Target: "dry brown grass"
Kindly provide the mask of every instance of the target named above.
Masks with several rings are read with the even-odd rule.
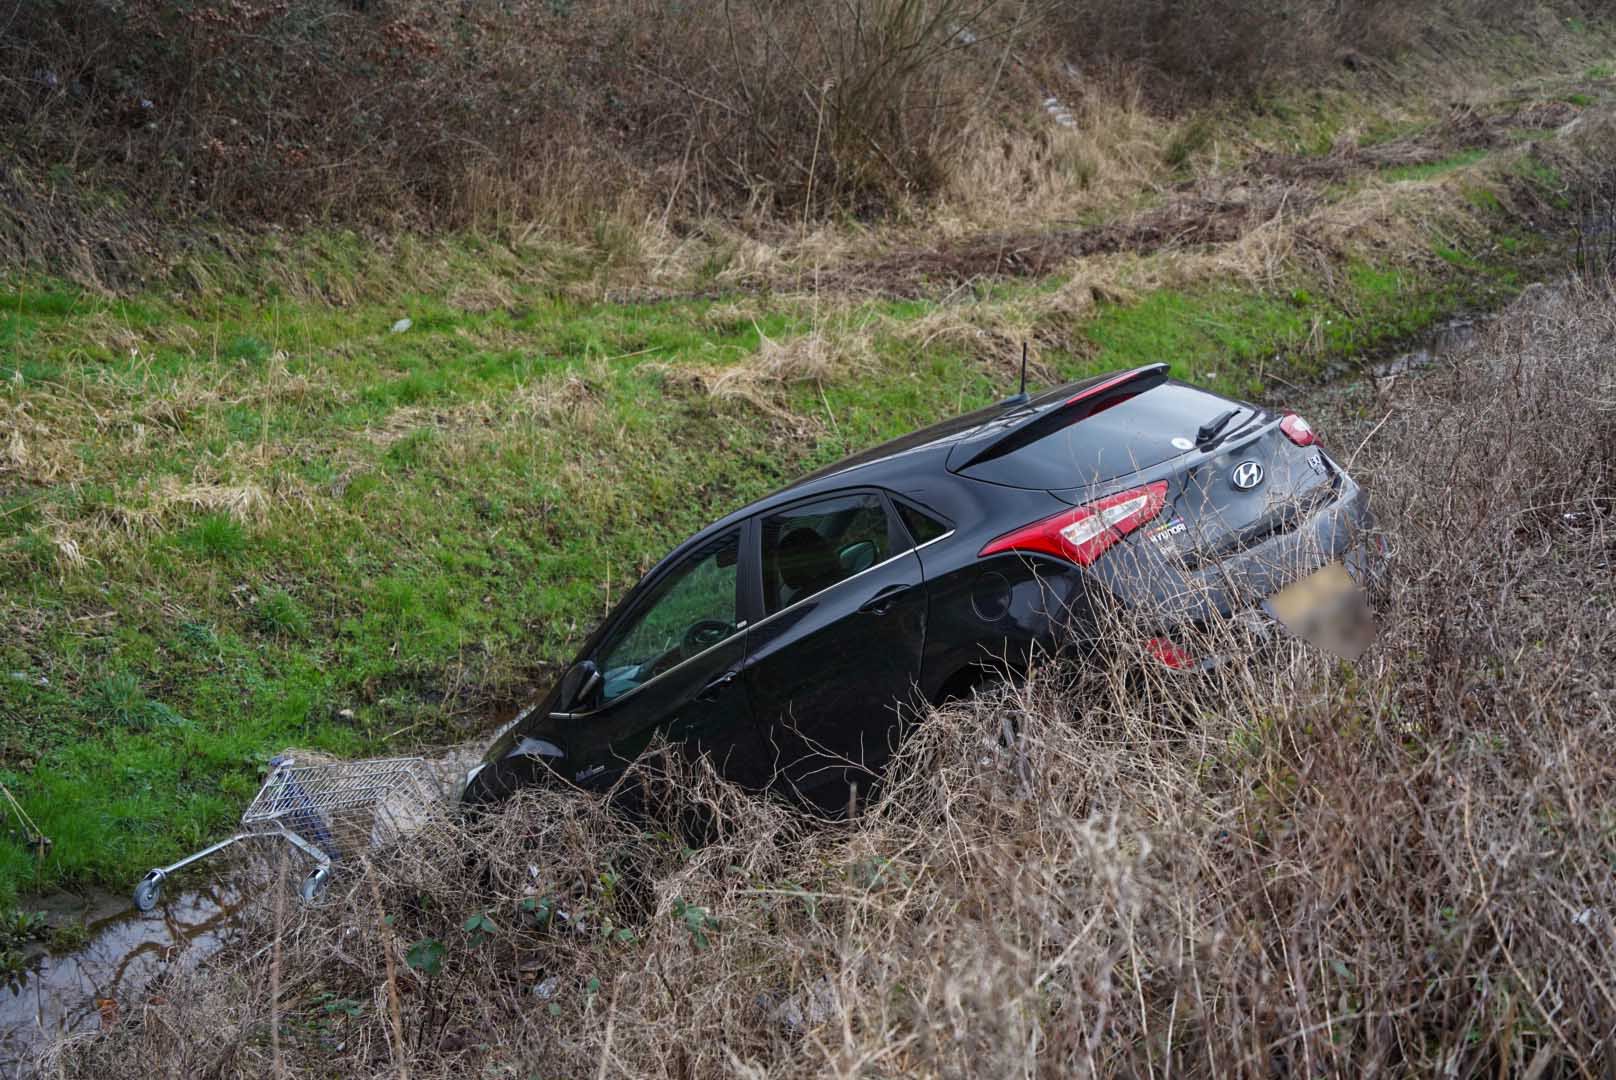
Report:
[[[54,438],[49,425],[31,416],[28,402],[0,403],[0,476],[33,486],[52,483],[70,467],[64,447]]]
[[[962,353],[993,372],[995,380],[1013,386],[1018,375],[1025,344],[1029,378],[1038,383],[1051,384],[1059,381],[1053,369],[1044,361],[1043,352],[1048,345],[1065,346],[1066,342],[1051,342],[1048,337],[1049,321],[1040,326],[1023,307],[997,308],[972,305],[941,307],[919,318],[893,323],[894,338],[908,345],[911,355],[923,355],[926,350],[939,348]]]
[[[1050,115],[1035,114],[1039,121],[1007,131],[1001,119],[973,118],[965,135],[948,186],[932,215],[942,236],[961,236],[976,228],[1012,225],[1043,226],[1088,212],[1125,206],[1146,191],[1159,190],[1166,180],[1161,154],[1172,133],[1173,119],[1146,108],[1138,80],[1123,72],[1114,83],[1076,80],[1061,70],[1043,72],[1042,91],[1052,93],[1072,122],[1071,127],[1056,123]]]
[[[802,385],[822,387],[831,382],[869,372],[875,363],[872,345],[872,319],[841,313],[821,319],[816,316],[809,331],[778,342],[759,331],[759,349],[738,362],[724,365],[651,363],[646,368],[661,374],[672,386],[689,387],[718,400],[744,402],[778,419],[792,420],[793,414],[782,396],[787,389]]]
[[[1169,184],[1177,119],[1162,110],[1296,78],[1322,86],[1386,63],[1418,43],[1445,80],[1482,26],[1514,32],[1544,51],[1581,48],[1553,16],[1580,7],[1569,0],[1503,6],[1493,0],[1297,0],[1280,8],[1234,0],[1098,0],[1038,6],[999,0],[857,0],[844,4],[703,0],[683,5],[537,0],[449,7],[426,0],[394,0],[384,6],[320,0],[287,14],[226,0],[205,0],[180,8],[153,0],[62,8],[48,0],[21,0],[16,16],[0,26],[0,123],[14,163],[1,178],[0,249],[14,265],[117,288],[156,268],[203,292],[267,240],[217,228],[217,220],[303,229],[314,224],[365,227],[389,236],[465,227],[505,239],[540,264],[569,260],[536,251],[558,240],[588,247],[605,262],[640,261],[639,240],[673,247],[690,228],[712,220],[808,233],[828,222],[935,215],[942,229],[1025,224],[1130,199],[1143,189]],[[269,258],[264,276],[345,304],[393,271],[373,265],[364,275],[307,277]],[[502,281],[463,264],[447,280],[469,309],[504,304]],[[206,214],[207,244],[172,243]],[[1038,104],[1053,93],[1073,122],[1061,127]],[[1205,153],[1214,170],[1227,146]],[[411,265],[407,250],[382,257]]]
[[[1616,1028],[1616,895],[1607,858],[1615,824],[1607,795],[1616,779],[1616,577],[1616,393],[1607,359],[1616,341],[1616,297],[1574,289],[1533,291],[1471,351],[1400,383],[1390,399],[1359,388],[1329,392],[1311,410],[1339,456],[1370,482],[1392,551],[1379,643],[1356,665],[1336,664],[1293,642],[1249,652],[1200,682],[1153,674],[1120,626],[1105,660],[1041,669],[1022,689],[933,712],[910,737],[876,802],[854,822],[828,827],[737,792],[675,756],[643,763],[639,820],[565,793],[535,793],[465,829],[443,821],[348,877],[327,905],[278,924],[271,904],[248,916],[258,944],[279,940],[280,999],[271,1001],[270,949],[255,946],[171,979],[113,1030],[56,1047],[41,1070],[57,1077],[264,1076],[275,1044],[289,1075],[963,1076],[968,1075],[1607,1075]],[[444,945],[441,971],[411,968],[407,948],[429,938]],[[1245,640],[1216,629],[1190,647],[1246,650]]]

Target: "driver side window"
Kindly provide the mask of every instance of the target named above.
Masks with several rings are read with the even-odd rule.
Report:
[[[604,677],[603,698],[607,702],[633,689],[732,635],[736,631],[739,531],[732,531],[707,543],[670,571],[615,631],[601,649],[597,663]]]

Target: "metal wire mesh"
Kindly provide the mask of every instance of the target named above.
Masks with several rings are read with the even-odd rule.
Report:
[[[388,843],[419,822],[441,796],[428,764],[421,758],[398,758],[299,766],[289,762],[277,765],[241,819],[244,827],[254,830],[285,830],[295,833],[333,857]]]

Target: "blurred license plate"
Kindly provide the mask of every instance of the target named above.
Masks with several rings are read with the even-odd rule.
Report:
[[[1292,634],[1332,654],[1356,660],[1374,639],[1376,629],[1366,596],[1341,563],[1334,563],[1291,584],[1265,601],[1264,608]]]

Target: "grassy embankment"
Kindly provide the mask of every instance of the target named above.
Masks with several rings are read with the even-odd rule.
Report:
[[[1076,215],[1089,229],[1119,228],[1119,242],[1054,258],[1031,274],[991,276],[962,254],[958,282],[924,256],[969,247],[940,218],[884,231],[837,225],[763,242],[717,228],[696,239],[605,231],[584,247],[466,238],[375,247],[346,237],[284,240],[245,261],[181,265],[163,288],[112,297],[37,279],[11,281],[0,312],[0,775],[55,845],[38,861],[13,837],[0,839],[0,900],[61,883],[117,884],[226,830],[256,786],[262,760],[288,743],[349,755],[393,753],[476,736],[500,707],[529,693],[631,581],[688,530],[814,465],[1010,390],[1020,340],[1031,340],[1039,382],[1165,359],[1179,376],[1231,392],[1272,397],[1467,307],[1492,305],[1559,262],[1563,236],[1544,233],[1584,192],[1586,153],[1552,129],[1608,89],[1579,53],[1573,70],[1473,95],[1486,139],[1438,102],[1310,94],[1268,109],[1161,120],[1125,102],[1106,105],[1131,169]],[[626,304],[611,297],[628,285],[669,296]]]

